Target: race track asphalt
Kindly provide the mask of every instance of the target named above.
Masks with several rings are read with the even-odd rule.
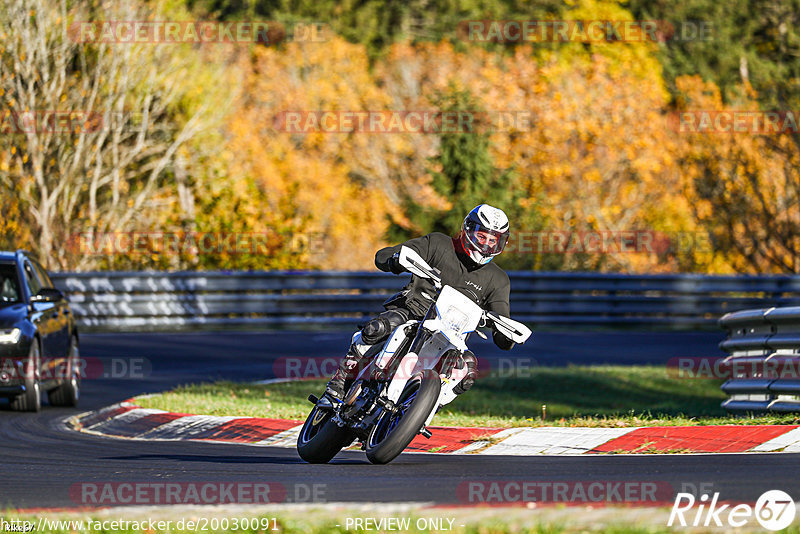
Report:
[[[753,501],[767,489],[782,489],[795,497],[800,496],[800,454],[669,455],[544,457],[454,456],[435,454],[404,454],[388,466],[371,466],[360,452],[341,453],[331,465],[310,465],[302,463],[293,449],[192,442],[148,442],[103,438],[67,430],[64,420],[71,415],[112,404],[137,394],[164,390],[177,384],[219,379],[248,380],[272,377],[275,359],[284,356],[334,356],[341,353],[348,340],[347,333],[233,333],[85,335],[82,340],[82,356],[87,359],[128,361],[145,357],[145,377],[123,378],[92,378],[84,381],[80,409],[44,407],[40,414],[22,414],[0,409],[0,459],[0,506],[16,508],[66,507],[92,505],[76,497],[76,483],[250,482],[283,484],[289,501],[303,501],[309,484],[321,484],[319,498],[328,502],[429,502],[441,504],[469,504],[459,500],[458,485],[471,481],[613,481],[656,482],[677,492],[695,487],[719,492],[722,500]],[[590,363],[662,363],[674,356],[721,356],[716,346],[722,337],[716,333],[688,334],[610,333],[537,333],[534,343],[519,350],[516,357],[531,357],[541,364]],[[476,352],[489,359],[508,354],[481,344]]]

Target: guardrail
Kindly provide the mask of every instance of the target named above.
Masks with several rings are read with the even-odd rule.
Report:
[[[66,293],[81,324],[92,329],[169,329],[202,325],[339,325],[351,327],[380,311],[382,302],[405,284],[409,277],[376,272],[273,271],[269,272],[128,272],[54,273],[53,280]],[[758,306],[800,305],[800,276],[632,275],[589,273],[511,272],[511,307],[514,318],[530,324],[634,326],[649,326],[663,328],[714,328],[718,318],[729,311]]]
[[[720,344],[720,348],[730,354],[724,361],[724,368],[730,372],[730,377],[722,386],[722,390],[730,396],[721,406],[733,413],[800,412],[800,306],[744,310],[727,314],[720,319],[719,325],[729,330],[728,338]]]

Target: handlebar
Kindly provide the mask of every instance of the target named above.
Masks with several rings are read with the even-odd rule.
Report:
[[[406,246],[402,246],[398,258],[400,265],[413,274],[432,281],[437,290],[440,290],[443,286],[439,270],[432,267],[415,251]],[[483,310],[482,322],[485,322],[489,326],[490,324],[504,335],[516,343],[523,343],[528,339],[532,332],[523,324],[495,313]]]

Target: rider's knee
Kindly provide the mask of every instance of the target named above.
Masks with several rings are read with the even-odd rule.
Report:
[[[361,330],[361,338],[363,343],[371,345],[384,341],[396,327],[404,323],[407,319],[406,315],[398,310],[389,310],[370,320]]]
[[[387,319],[381,316],[379,316],[372,319],[364,325],[361,331],[361,338],[363,342],[370,345],[382,341],[388,337],[390,330],[390,326]]]

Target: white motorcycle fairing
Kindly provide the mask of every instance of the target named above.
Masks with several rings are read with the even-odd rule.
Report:
[[[386,395],[393,403],[397,402],[410,379],[426,369],[435,369],[442,356],[453,349],[463,354],[467,349],[466,340],[469,334],[490,322],[501,332],[516,343],[524,343],[532,333],[524,324],[492,312],[486,312],[468,297],[451,286],[443,285],[437,271],[431,268],[413,249],[403,246],[399,255],[400,264],[414,275],[430,279],[440,291],[434,305],[435,315],[423,321],[422,327],[433,334],[426,340],[417,353],[410,351],[403,356],[389,384]],[[453,390],[467,374],[468,370],[465,365],[461,369],[451,368],[449,375],[439,373],[442,385],[437,404],[426,419],[426,427],[440,407],[454,400],[457,396]],[[380,354],[379,367],[384,368],[404,338],[405,325],[397,328],[387,343],[388,352]]]
[[[466,341],[467,336],[476,329],[484,313],[482,309],[466,296],[450,286],[444,286],[435,302],[436,316],[424,321],[422,327],[435,333],[424,343],[418,354],[410,352],[403,357],[389,385],[387,396],[393,403],[398,400],[408,380],[425,369],[434,369],[442,355],[450,349],[454,349],[461,353],[467,350]],[[467,369],[454,369],[449,378],[440,374],[443,384],[440,405],[452,401],[455,397],[452,390],[466,374]]]

